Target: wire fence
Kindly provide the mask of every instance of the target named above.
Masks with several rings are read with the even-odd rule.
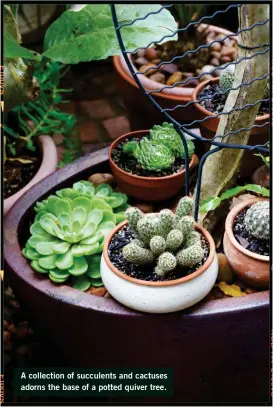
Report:
[[[230,91],[236,91],[243,87],[250,86],[256,81],[261,81],[270,77],[270,71],[260,77],[256,77],[250,81],[244,82],[237,86],[232,86],[222,91],[218,90],[214,93],[209,95],[197,96],[195,100],[191,100],[186,103],[181,103],[177,102],[176,106],[166,108],[162,107],[159,100],[156,96],[165,91],[179,87],[187,86],[192,80],[199,81],[207,75],[212,75],[217,72],[218,77],[221,71],[232,65],[236,66],[245,60],[251,60],[257,56],[267,54],[269,59],[271,48],[270,43],[256,44],[250,47],[238,42],[238,36],[259,27],[269,24],[270,20],[259,21],[248,27],[239,29],[236,33],[228,33],[220,38],[216,38],[208,43],[200,45],[194,49],[190,49],[181,55],[177,55],[168,60],[162,60],[157,64],[153,66],[149,66],[146,70],[140,72],[134,64],[132,58],[137,52],[159,44],[164,40],[171,39],[178,34],[186,31],[193,27],[197,27],[204,23],[208,24],[219,15],[223,15],[227,13],[232,9],[238,9],[242,4],[232,4],[228,6],[223,10],[219,10],[210,15],[204,16],[198,20],[189,22],[185,27],[179,27],[170,34],[165,35],[158,40],[149,43],[144,47],[137,48],[133,51],[126,50],[123,39],[122,30],[125,27],[131,26],[140,20],[145,20],[150,16],[161,12],[165,9],[171,10],[173,4],[160,7],[158,11],[152,12],[125,23],[119,23],[117,13],[116,6],[112,3],[111,8],[112,15],[117,37],[121,50],[129,71],[140,89],[152,104],[156,108],[162,113],[162,118],[173,124],[175,128],[180,135],[185,149],[185,194],[189,195],[190,181],[189,160],[187,144],[186,141],[189,135],[193,139],[202,142],[209,143],[215,147],[206,152],[201,158],[199,163],[196,190],[196,196],[195,219],[198,219],[198,213],[201,185],[202,171],[207,158],[212,154],[217,152],[224,148],[240,149],[258,152],[265,154],[269,154],[269,142],[271,109],[265,120],[261,124],[255,123],[250,127],[244,127],[222,134],[215,133],[209,139],[193,129],[200,128],[205,125],[207,121],[218,120],[224,115],[229,115],[236,111],[241,111],[260,104],[264,102],[270,104],[270,98],[265,98],[257,100],[253,103],[248,103],[239,107],[235,107],[229,111],[223,110],[215,114],[211,113],[205,117],[200,118],[193,120],[189,123],[180,123],[178,119],[174,117],[174,113],[181,109],[185,109],[191,106],[198,105],[207,100],[212,100],[219,96],[228,95]],[[209,50],[214,44],[224,44],[229,38],[234,38],[237,43],[238,48],[246,49],[253,52],[251,55],[224,63],[207,72],[201,71],[198,75],[188,77],[183,80],[179,80],[170,85],[162,83],[158,83],[157,89],[146,89],[142,82],[141,77],[145,76],[150,71],[158,71],[164,65],[180,61],[190,55],[194,55],[205,50]],[[268,140],[264,143],[254,145],[236,144],[225,142],[227,136],[239,134],[241,132],[251,131],[255,129],[264,129],[268,134]]]

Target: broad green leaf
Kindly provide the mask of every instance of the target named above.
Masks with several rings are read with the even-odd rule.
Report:
[[[104,222],[102,223],[110,221],[114,223],[115,225],[116,223],[116,216],[112,211],[106,210],[101,211],[103,212],[103,218],[102,222]]]
[[[104,286],[104,285],[101,279],[93,279],[92,278],[91,283],[92,286],[98,288],[96,287],[100,287]]]
[[[52,59],[68,64],[75,64],[81,62],[108,58],[109,56],[122,54],[118,43],[113,23],[111,11],[109,4],[88,4],[78,11],[67,10],[48,28],[45,38],[45,50],[44,55]],[[151,42],[160,41],[163,36],[172,34],[177,29],[177,25],[171,13],[164,8],[161,12],[151,15],[145,19],[136,21],[133,25],[121,27],[121,33],[125,46],[126,50],[131,52],[140,47],[145,47]],[[122,22],[129,22],[137,18],[143,17],[148,13],[157,11],[162,7],[157,4],[117,4],[116,9],[118,21],[122,24]],[[172,37],[167,38],[163,41],[177,40],[177,34]]]
[[[34,249],[28,248],[24,250],[24,253],[23,253],[26,258],[30,260],[38,260],[40,258],[40,254]]]
[[[87,271],[88,265],[88,264],[86,260],[84,256],[77,258],[74,258],[74,262],[72,266],[68,270],[71,275],[78,276],[82,275]]]
[[[54,253],[58,254],[62,254],[66,253],[69,249],[70,247],[70,243],[66,242],[61,242],[59,243],[54,243],[52,244],[52,248],[54,252]]]
[[[228,199],[234,196],[235,196],[246,189],[245,188],[244,186],[237,186],[237,187],[227,190],[223,193],[220,195],[220,199],[223,200]]]
[[[46,255],[46,256],[54,254],[54,252],[52,246],[50,242],[44,242],[46,241],[37,243],[36,248],[37,252],[42,255]]]
[[[73,222],[76,221],[82,226],[85,224],[87,217],[87,212],[85,208],[80,206],[74,208],[72,212],[72,218]]]
[[[97,225],[101,222],[103,218],[103,214],[101,210],[97,209],[93,209],[88,213],[87,220],[92,222]]]
[[[99,244],[97,241],[95,244],[91,245],[84,244],[74,245],[73,246],[71,250],[72,254],[74,257],[89,256],[96,253],[97,250],[99,246]]]
[[[249,184],[245,186],[246,190],[249,191],[254,192],[260,195],[268,197],[270,194],[268,189],[259,185],[253,184]]]
[[[212,210],[216,209],[220,204],[221,203],[221,199],[218,197],[212,197],[208,199],[201,202],[200,204],[200,208],[199,208],[201,213],[205,213]]]
[[[62,254],[56,255],[56,259],[55,263],[57,268],[61,270],[65,270],[70,268],[71,267],[72,267],[74,259],[70,249],[64,254]]]
[[[63,270],[55,269],[54,270],[50,270],[50,275],[57,279],[61,279],[65,278],[67,279],[70,275],[68,271],[67,270]]]
[[[33,51],[31,51],[19,45],[17,41],[8,33],[4,31],[4,58],[9,58],[14,59],[19,58],[23,58],[31,60],[37,60],[37,61],[41,60],[41,55]]]
[[[39,259],[38,262],[39,266],[47,270],[54,269],[55,267],[56,256],[55,254],[51,254],[53,255],[46,256]]]
[[[49,271],[49,270],[42,268],[39,264],[37,260],[33,260],[31,263],[31,267],[38,272],[43,274],[47,274]]]
[[[69,277],[57,278],[51,273],[49,273],[49,279],[55,283],[60,284],[64,283]]]

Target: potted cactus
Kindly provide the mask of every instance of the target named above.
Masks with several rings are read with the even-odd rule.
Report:
[[[224,251],[231,265],[240,278],[253,287],[259,289],[268,289],[270,280],[269,251],[270,253],[270,223],[269,200],[261,198],[253,198],[239,203],[233,207],[226,220],[224,240]]]
[[[35,207],[36,215],[34,221],[30,227],[30,236],[22,251],[24,257],[31,261],[31,267],[37,272],[48,277],[53,282],[57,284],[67,283],[76,289],[83,291],[89,290],[89,286],[98,287],[103,285],[100,276],[100,254],[103,248],[105,236],[119,223],[125,219],[125,211],[128,207],[126,195],[118,192],[114,192],[108,184],[101,184],[96,187],[88,181],[80,181],[73,184],[72,188],[65,188],[58,191],[41,202],[37,202]]]
[[[164,209],[157,213],[143,214],[137,207],[132,207],[126,210],[127,221],[118,226],[108,237],[105,244],[101,262],[101,275],[104,285],[113,297],[124,305],[140,311],[152,313],[168,313],[184,309],[193,305],[204,298],[213,286],[217,277],[218,267],[213,239],[205,229],[195,223],[192,216],[193,206],[193,200],[189,197],[183,197],[179,202],[175,213],[168,209]]]
[[[196,102],[194,105],[197,110],[198,116],[197,118],[204,121],[200,123],[200,129],[201,135],[205,138],[210,139],[215,136],[220,121],[220,117],[216,117],[214,116],[223,111],[229,93],[229,89],[233,86],[235,71],[235,65],[229,65],[223,70],[222,70],[219,78],[215,78],[204,82],[197,86],[193,93],[192,99]],[[262,145],[269,141],[269,125],[263,126],[266,122],[269,122],[270,100],[269,101],[270,91],[269,81],[263,98],[268,100],[261,103],[259,111],[254,124],[260,126],[252,129],[248,144],[251,145]],[[260,163],[258,158],[251,152],[245,150],[240,169],[240,174],[243,179],[248,176],[258,168]],[[210,143],[202,143],[203,152],[210,150]]]
[[[109,159],[111,171],[115,177],[117,183],[124,192],[138,199],[149,201],[163,200],[171,197],[177,194],[179,190],[183,187],[185,178],[185,150],[181,138],[174,128],[172,124],[164,123],[160,126],[156,125],[150,130],[138,131],[126,134],[115,140],[110,147],[109,152]],[[187,140],[189,164],[191,170],[197,165],[198,161],[197,157],[194,153],[195,148],[194,144],[191,140]]]

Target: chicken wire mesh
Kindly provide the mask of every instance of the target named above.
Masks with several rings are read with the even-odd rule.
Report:
[[[122,32],[123,28],[131,26],[137,22],[159,13],[166,9],[170,11],[174,6],[173,4],[163,5],[156,11],[150,12],[131,21],[119,22],[116,7],[114,3],[110,7],[118,41],[125,61],[130,73],[141,90],[156,109],[162,113],[162,118],[173,124],[176,130],[180,134],[185,150],[185,194],[189,195],[190,184],[189,157],[186,139],[190,138],[200,142],[209,143],[213,147],[204,153],[200,160],[198,169],[195,199],[195,220],[198,216],[202,173],[203,167],[207,158],[212,154],[226,148],[249,150],[258,153],[269,154],[269,142],[271,110],[270,96],[271,94],[270,75],[269,68],[267,73],[237,86],[232,85],[222,90],[217,89],[214,93],[194,98],[186,103],[178,103],[171,107],[161,106],[160,101],[156,96],[167,90],[186,86],[194,81],[202,81],[206,76],[215,74],[220,75],[221,71],[226,71],[246,60],[253,60],[256,56],[265,54],[270,56],[271,46],[269,42],[248,46],[238,42],[238,36],[253,29],[267,25],[269,30],[270,19],[268,18],[263,21],[258,21],[244,28],[239,28],[236,33],[229,32],[202,45],[166,60],[162,60],[156,64],[148,67],[140,72],[133,62],[132,57],[140,51],[159,44],[164,40],[168,40],[180,33],[186,32],[194,27],[207,27],[217,16],[225,15],[233,9],[238,10],[243,4],[230,4],[226,8],[218,10],[211,14],[189,22],[183,27],[177,29],[157,40],[137,49],[128,51],[125,47]],[[156,89],[147,89],[140,78],[146,76],[149,71],[158,71],[165,65],[180,61],[191,55],[199,54],[203,50],[208,50],[216,44],[223,44],[232,37],[236,41],[237,47],[251,51],[250,55],[235,59],[222,64],[207,72],[203,70],[196,75],[189,76],[172,84],[158,83]],[[175,115],[178,109],[186,109],[192,106],[201,104],[206,101],[211,101],[228,95],[230,91],[236,91],[257,81],[262,81],[267,78],[269,89],[268,96],[257,100],[253,103],[247,103],[239,107],[235,106],[230,110],[223,109],[215,114],[210,114],[204,117],[195,119],[190,122],[180,122]],[[194,129],[204,126],[206,122],[219,119],[224,115],[229,115],[234,112],[240,111],[263,103],[269,103],[269,113],[261,124],[255,122],[251,127],[241,127],[223,134],[216,133],[208,139]],[[243,131],[251,131],[263,128],[268,134],[268,142],[253,145],[228,143],[224,140],[231,135],[236,135]]]

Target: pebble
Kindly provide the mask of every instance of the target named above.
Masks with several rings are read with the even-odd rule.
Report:
[[[150,69],[148,68],[152,68],[156,66],[155,64],[150,63],[148,64],[143,65],[139,68],[139,72],[142,73],[144,73],[145,77],[146,75],[147,77],[152,75],[157,72],[157,69]],[[146,72],[144,71],[149,70]]]
[[[157,72],[156,73],[150,76],[150,79],[157,82],[161,83],[165,83],[165,75],[163,73]]]
[[[215,39],[215,40],[220,41],[222,41],[226,36],[227,35],[220,34],[216,36]]]
[[[97,186],[101,184],[106,184],[113,185],[114,183],[114,179],[112,175],[112,174],[107,173],[101,174],[103,173],[98,173],[91,175],[88,179],[88,181],[92,183],[95,186]]]
[[[211,45],[210,49],[213,51],[220,52],[222,47],[220,43],[215,43]]]
[[[112,298],[112,297],[108,291],[107,290],[104,296],[104,298]]]
[[[137,56],[140,57],[144,57],[146,49],[141,49],[137,51]]]
[[[233,61],[231,60],[233,59],[229,56],[222,56],[221,59],[221,63],[225,63]]]
[[[232,47],[224,45],[221,50],[221,54],[222,58],[223,56],[227,56],[232,57],[234,50]]]
[[[136,59],[135,62],[136,64],[141,65],[145,65],[149,63],[149,62],[146,58],[142,57],[140,57]]]
[[[217,255],[219,267],[218,271],[218,275],[217,279],[221,282],[222,281],[228,283],[226,284],[231,284],[233,281],[235,277],[235,275],[234,271],[231,266],[226,257],[225,254],[221,253],[218,253]]]
[[[185,78],[190,78],[195,76],[196,75],[192,72],[183,72],[184,79]]]
[[[150,62],[156,65],[158,65],[161,61],[161,59],[155,59]]]
[[[174,73],[173,73],[167,81],[167,85],[171,86],[175,84],[177,82],[181,81],[183,76],[182,72],[178,71]]]
[[[211,54],[212,57],[218,59],[218,61],[221,57],[221,53],[217,51],[212,51]]]
[[[217,58],[213,58],[210,62],[211,64],[215,66],[219,66],[220,64],[219,60]]]
[[[155,48],[149,48],[147,49],[146,49],[145,53],[145,57],[149,60],[153,60],[158,58],[158,54]]]
[[[246,288],[245,291],[246,294],[252,294],[257,292],[258,291],[252,288]]]
[[[204,65],[202,69],[201,68],[201,73],[204,73],[209,74],[216,68],[212,65]]]
[[[176,64],[170,63],[169,64],[165,64],[161,65],[160,70],[163,72],[165,72],[169,74],[172,74],[178,71],[178,68]]]
[[[99,296],[103,297],[104,296],[106,292],[106,288],[104,287],[100,287],[94,288],[96,287],[91,287],[89,290],[89,291],[92,295]]]
[[[143,212],[146,213],[150,213],[154,212],[155,209],[153,205],[151,204],[136,204],[135,206]]]

